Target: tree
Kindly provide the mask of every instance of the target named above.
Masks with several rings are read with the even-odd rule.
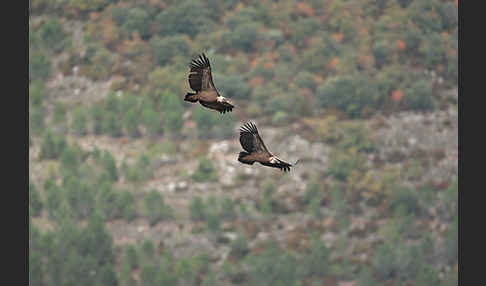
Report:
[[[172,216],[172,210],[169,205],[165,205],[164,200],[162,196],[157,190],[151,190],[148,195],[144,198],[145,212],[149,220],[150,225],[152,226],[158,223],[159,221],[173,217]]]
[[[185,34],[191,37],[194,37],[210,23],[209,18],[207,18],[207,10],[200,1],[185,0],[185,1],[178,2],[165,9],[155,18],[154,23],[155,29],[159,35],[164,36],[178,34]]]
[[[188,42],[187,36],[177,35],[161,38],[157,36],[153,37],[150,41],[150,47],[151,45],[156,60],[158,64],[162,66],[167,65],[172,62],[172,58],[175,56],[181,56],[185,57],[189,56],[190,48]]]
[[[86,118],[85,111],[81,108],[77,107],[73,112],[73,116],[72,127],[76,135],[81,136],[86,135]]]
[[[213,181],[218,180],[218,175],[217,170],[214,166],[211,160],[204,156],[199,159],[199,164],[198,168],[192,177],[195,181],[201,182],[208,181]]]
[[[206,219],[206,212],[207,214],[206,206],[201,198],[202,197],[195,197],[191,199],[190,206],[190,216],[192,220],[201,221]]]
[[[38,191],[35,186],[32,182],[33,181],[29,180],[29,209],[31,216],[35,217],[39,216],[41,212],[43,207],[43,203],[40,196]]]
[[[49,130],[47,130],[43,137],[39,158],[40,160],[49,159],[57,159],[61,154],[67,144],[63,136],[59,135],[55,135]]]

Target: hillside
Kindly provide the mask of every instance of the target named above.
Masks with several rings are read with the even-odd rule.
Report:
[[[458,281],[458,136],[457,1],[390,0],[327,1],[199,1],[33,0],[29,28],[29,181],[29,285],[348,285],[457,285]],[[215,86],[237,106],[232,113],[220,114],[182,100],[189,87],[187,79],[189,61],[203,51],[211,62]],[[238,127],[249,120],[255,122],[268,148],[287,162],[301,161],[288,174],[258,164],[247,166],[236,161],[239,152]]]

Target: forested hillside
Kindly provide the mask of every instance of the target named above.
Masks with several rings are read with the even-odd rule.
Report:
[[[351,286],[378,285],[458,285],[458,0],[248,0],[244,1],[204,0],[30,0],[29,39],[29,285],[205,285]],[[210,58],[215,87],[236,106],[231,113],[222,114],[182,100],[189,90],[189,62],[203,51]],[[257,164],[250,166],[237,162],[240,147],[238,129],[245,121],[255,122],[268,148],[287,162],[301,161],[287,173]]]

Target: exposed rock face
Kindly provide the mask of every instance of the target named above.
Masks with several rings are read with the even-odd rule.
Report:
[[[434,180],[443,180],[450,179],[458,176],[458,111],[454,108],[449,108],[448,110],[423,113],[401,112],[386,119],[386,127],[376,130],[376,142],[379,146],[378,151],[378,156],[382,161],[399,163],[406,158],[414,156],[418,158],[426,155],[435,156],[436,165],[425,168],[425,172],[422,176],[423,181]]]

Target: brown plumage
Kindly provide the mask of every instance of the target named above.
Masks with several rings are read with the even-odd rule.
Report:
[[[281,169],[285,172],[290,170],[293,165],[289,163],[285,162],[278,158],[268,151],[263,141],[259,135],[257,128],[252,122],[249,122],[240,127],[240,143],[245,151],[239,153],[238,161],[245,164],[253,165],[254,162],[258,162],[262,165]]]
[[[190,73],[188,78],[190,86],[197,93],[187,93],[185,96],[184,101],[195,103],[199,102],[203,106],[217,111],[223,114],[224,113],[232,111],[233,107],[234,107],[228,99],[220,95],[216,89],[212,80],[211,69],[209,61],[204,53],[197,58],[191,61],[190,66]]]

